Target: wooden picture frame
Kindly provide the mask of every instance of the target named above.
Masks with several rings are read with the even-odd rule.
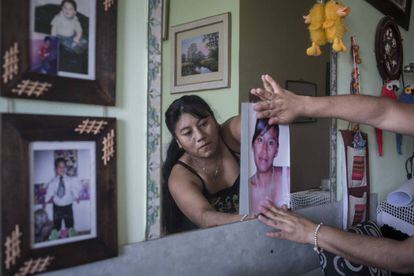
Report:
[[[312,82],[297,80],[286,80],[285,86],[287,90],[294,92],[294,93],[299,95],[315,97],[317,94],[317,84]],[[308,117],[299,117],[292,122],[294,123],[305,123],[316,122],[316,118]]]
[[[56,9],[62,9],[57,0],[47,0],[47,4],[33,0],[17,0],[15,1],[1,1],[0,5],[1,17],[1,96],[14,98],[35,99],[55,101],[81,103],[111,106],[115,106],[116,59],[116,39],[117,5],[116,1],[86,0],[90,2],[76,0],[78,9],[89,4],[87,17],[81,11],[77,11],[76,15],[82,27],[81,31],[82,35],[78,44],[73,41],[73,45],[82,45],[71,51],[64,50],[64,38],[52,35],[51,23],[54,19]],[[53,54],[41,52],[40,43],[46,43],[47,37],[58,40],[47,47],[53,50],[56,44],[58,58],[52,58]],[[35,66],[34,56],[40,55],[38,63],[43,64],[44,57],[48,56],[52,61],[47,65],[48,71]],[[64,77],[58,69],[48,70],[54,66],[61,68],[66,64]],[[38,8],[45,8],[39,12]]]
[[[365,0],[369,3],[384,14],[393,17],[397,23],[399,25],[408,31],[409,30],[411,10],[412,0]]]
[[[191,91],[213,89],[230,87],[230,13],[226,13],[220,15],[214,16],[183,24],[171,27],[172,57],[171,93],[177,93]]]
[[[170,0],[162,0],[162,40],[168,40],[169,26],[169,16]]]
[[[116,165],[116,144],[115,140],[116,118],[109,118],[12,114],[0,114],[1,130],[1,185],[2,231],[1,235],[2,249],[2,275],[29,274],[59,269],[118,256],[117,226]],[[58,166],[64,166],[65,169],[60,180],[64,179],[68,184],[54,182],[59,175]],[[58,207],[70,209],[71,215],[60,216]],[[63,200],[70,200],[70,205],[61,205]],[[55,229],[56,222],[62,226],[59,230]],[[41,178],[47,181],[40,184]],[[61,184],[64,188],[59,192]],[[73,171],[77,168],[77,174]]]

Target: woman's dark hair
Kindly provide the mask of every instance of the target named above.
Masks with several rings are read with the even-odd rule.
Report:
[[[215,121],[214,114],[210,107],[201,97],[194,95],[186,95],[179,98],[172,102],[165,113],[165,120],[167,127],[172,135],[175,137],[175,127],[180,118],[183,113],[189,114],[197,118],[205,118],[211,115]]]
[[[252,140],[252,144],[253,146],[254,142],[259,135],[263,135],[272,128],[274,128],[277,134],[278,135],[276,135],[279,142],[279,125],[275,124],[271,125],[268,124],[268,119],[266,118],[262,118],[264,119],[257,119],[255,127],[255,131]]]
[[[168,182],[172,169],[179,159],[185,152],[176,142],[175,127],[182,114],[186,113],[200,119],[210,116],[215,120],[216,120],[213,112],[210,107],[201,97],[193,95],[185,95],[172,102],[165,113],[165,122],[168,129],[173,137],[168,148],[166,159],[163,165],[162,174],[162,217],[165,233],[174,233],[189,230],[196,228],[194,224],[190,222],[177,206],[169,191]]]
[[[63,8],[64,4],[67,3],[71,4],[73,6],[75,11],[77,11],[77,3],[73,0],[62,0],[61,4],[61,8]]]

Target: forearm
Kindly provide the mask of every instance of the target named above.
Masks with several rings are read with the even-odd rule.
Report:
[[[77,41],[79,41],[82,36],[82,32],[77,32],[75,37],[73,38]]]
[[[79,22],[77,22],[77,24],[75,26],[75,35],[74,39],[77,41],[79,41],[83,34],[83,30]]]
[[[264,89],[259,88],[250,90],[252,94],[260,98],[261,102],[257,103],[254,108],[258,113],[258,118],[269,118],[269,124],[284,124],[292,122],[298,116],[329,118],[338,118],[357,123],[367,124],[382,129],[401,133],[402,134],[414,135],[414,109],[412,104],[404,104],[382,97],[377,97],[362,95],[347,95],[324,97],[314,97],[300,96],[283,89],[268,75],[264,75],[262,78]]]
[[[369,96],[357,95],[340,95],[342,96],[318,97],[302,97],[302,106],[303,116],[328,118],[332,117],[358,123],[363,123],[371,125],[381,125],[381,123],[385,117],[386,113],[390,108],[391,101],[381,98]]]
[[[318,245],[328,251],[341,256],[355,263],[360,263],[376,267],[379,267],[394,271],[403,272],[413,271],[414,267],[414,260],[412,260],[412,249],[405,250],[404,246],[407,247],[403,242],[391,240],[389,239],[372,237],[350,233],[326,226],[322,226],[318,234]],[[313,245],[313,241],[308,242]]]
[[[53,190],[49,187],[48,186],[46,194],[44,198],[44,202],[45,204],[49,202],[53,196]]]
[[[212,227],[215,226],[222,225],[235,222],[240,221],[241,217],[240,215],[236,214],[223,213],[211,210],[207,210],[202,213],[199,227],[204,228]]]
[[[318,246],[328,251],[345,258],[353,262],[387,269],[400,272],[414,272],[414,237],[411,237],[406,240],[401,242],[383,238],[379,238],[356,234],[339,230],[331,227],[322,225],[317,233],[317,242]],[[280,230],[265,233],[269,237],[289,240],[300,243],[306,243],[314,245],[315,233],[317,225],[309,220],[297,214],[288,211],[286,205],[279,209],[271,201],[267,201],[262,206],[262,215],[259,216],[259,220],[270,227]]]
[[[340,95],[342,96],[319,97],[299,97],[299,112],[301,116],[328,118],[333,117],[357,123],[367,124],[381,129],[410,135],[414,135],[414,120],[410,119],[414,116],[414,106],[409,104],[402,104],[387,98],[362,95]]]

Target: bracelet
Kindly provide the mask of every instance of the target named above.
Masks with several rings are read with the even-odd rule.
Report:
[[[241,222],[245,221],[248,216],[248,214],[246,214],[242,216],[240,220]]]
[[[317,253],[319,254],[323,252],[323,248],[319,248],[318,245],[318,233],[320,229],[320,228],[323,224],[322,222],[318,224],[314,232],[314,245],[313,250]]]

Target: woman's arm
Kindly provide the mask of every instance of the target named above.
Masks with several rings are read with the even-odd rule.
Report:
[[[405,273],[414,271],[414,236],[402,242],[383,238],[372,237],[354,234],[323,225],[320,229],[317,236],[318,246],[328,251],[341,256],[353,262],[359,263]],[[262,215],[258,217],[260,221],[269,226],[280,231],[270,232],[266,234],[269,237],[288,240],[300,243],[314,245],[314,233],[317,225],[314,223],[298,215],[287,210],[286,205],[281,209],[274,206],[272,202],[268,201],[262,205]]]
[[[168,183],[169,190],[174,200],[179,208],[190,220],[201,228],[205,228],[240,221],[241,216],[237,214],[232,214],[217,212],[210,204],[201,192],[201,187],[197,183],[198,179],[196,177],[179,166],[175,166],[172,171]]]
[[[255,108],[260,118],[266,117],[270,117],[270,123],[279,123],[284,124],[289,123],[299,116],[327,118],[338,118],[357,123],[367,124],[382,129],[410,135],[414,135],[414,106],[412,105],[399,103],[385,98],[360,95],[349,95],[322,97],[314,97],[300,96],[281,88],[268,74],[262,77],[264,89],[252,89],[251,93],[261,98],[263,100],[256,104]]]
[[[343,231],[327,226],[322,226],[318,234],[318,243],[323,248],[338,255],[342,256],[347,259],[357,263],[363,263],[367,265],[378,267],[382,267],[389,270],[403,273],[414,272],[414,236],[404,241],[399,241],[383,238],[359,235]]]
[[[234,116],[229,119],[221,125],[221,133],[222,137],[226,143],[232,150],[236,152],[240,152],[241,133],[241,129],[240,116]]]

